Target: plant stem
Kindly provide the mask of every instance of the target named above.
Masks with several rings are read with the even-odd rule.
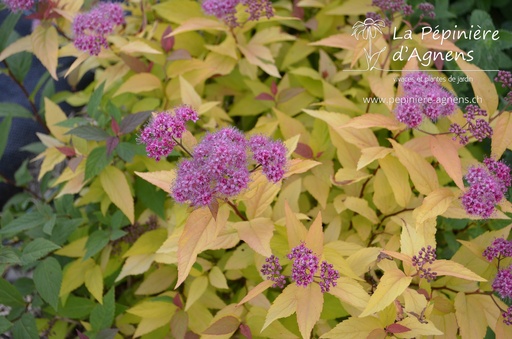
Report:
[[[231,208],[232,208],[236,215],[242,219],[244,221],[248,221],[247,217],[243,215],[235,204],[229,200],[226,200],[226,201]]]
[[[30,95],[28,91],[22,82],[18,81],[18,80],[14,75],[11,70],[6,60],[2,61],[6,68],[8,72],[9,77],[15,82],[22,91],[26,97],[29,103],[32,110],[33,115],[37,122],[45,129],[46,133],[50,133],[50,131],[46,124],[39,113],[37,107],[36,107],[34,102],[30,99]]]
[[[193,158],[193,156],[191,152],[184,146],[181,140],[182,139],[178,140],[173,137],[173,139],[176,143],[189,157]]]

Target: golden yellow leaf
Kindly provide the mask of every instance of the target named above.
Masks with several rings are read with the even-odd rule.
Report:
[[[289,116],[274,107],[273,110],[277,117],[279,123],[280,129],[284,137],[288,139],[298,135],[300,136],[300,140],[304,143],[308,143],[309,134],[305,127],[304,127],[300,121]]]
[[[337,282],[337,286],[331,288],[329,293],[335,296],[341,300],[339,301],[349,304],[362,311],[366,306],[370,300],[370,296],[358,282],[353,279],[346,277],[340,277]],[[344,272],[339,272],[342,274]]]
[[[429,336],[441,335],[444,333],[436,328],[434,324],[430,321],[424,319],[421,323],[415,316],[410,316],[396,323],[411,329],[408,331],[403,333],[399,333],[393,334],[398,338],[412,338],[416,337]]]
[[[130,187],[123,172],[114,166],[108,166],[101,172],[99,176],[102,187],[110,199],[127,217],[130,222],[134,224],[134,202],[131,194]]]
[[[88,269],[85,273],[85,285],[87,289],[100,304],[103,304],[103,276],[101,268],[99,265],[95,265]]]
[[[407,264],[412,265],[412,260],[411,256],[408,255],[403,253],[399,253],[394,251],[384,250],[382,250],[381,253],[388,255],[392,257],[400,260]]]
[[[377,224],[379,220],[375,212],[369,205],[367,200],[361,198],[351,197],[347,197],[344,201],[344,206],[352,211],[357,213],[371,221],[372,223]]]
[[[256,218],[241,222],[236,223],[235,226],[241,240],[245,241],[254,251],[266,257],[272,256],[272,251],[270,247],[270,241],[273,235],[274,228],[274,224],[272,220],[268,218]]]
[[[40,171],[39,173],[38,180],[41,180],[44,175],[53,169],[56,165],[60,163],[66,159],[66,156],[57,149],[55,148],[48,148],[38,156],[44,156],[44,159],[41,165]]]
[[[324,301],[320,286],[315,283],[313,283],[304,288],[299,288],[296,297],[297,310],[296,308],[297,321],[302,337],[308,339],[310,338],[313,327],[320,318]]]
[[[205,276],[200,276],[196,278],[191,282],[190,289],[189,288],[187,299],[184,310],[187,311],[196,301],[200,299],[203,294],[206,290],[208,286],[208,278]]]
[[[120,48],[120,52],[122,52],[130,55],[135,54],[137,55],[142,54],[162,54],[162,51],[155,49],[145,42],[141,40],[135,40],[137,41],[132,41],[128,43]]]
[[[287,162],[286,171],[284,178],[287,178],[294,174],[304,173],[305,172],[312,168],[321,164],[321,163],[313,160],[305,159],[292,159]]]
[[[145,272],[150,268],[152,263],[154,262],[155,254],[140,254],[134,255],[129,257],[125,262],[121,271],[115,281],[117,282],[121,280],[125,277],[131,275],[136,275],[141,274]]]
[[[322,222],[322,216],[319,211],[317,216],[311,225],[306,235],[305,242],[306,247],[312,250],[314,254],[316,254],[319,258],[322,257],[323,251],[323,244],[324,240]]]
[[[380,114],[367,113],[352,119],[347,123],[340,127],[343,128],[347,128],[349,127],[357,129],[363,129],[375,127],[378,128],[384,128],[392,131],[395,130],[399,130],[401,127],[399,123],[396,119]]]
[[[291,209],[287,201],[285,204],[286,225],[288,242],[290,250],[295,247],[299,245],[306,239],[307,231],[304,225],[300,222],[295,214]]]
[[[406,276],[400,269],[392,269],[384,272],[384,274],[381,278],[376,290],[375,290],[363,312],[361,313],[360,317],[364,317],[370,315],[383,309],[393,302],[397,297],[401,295],[410,284],[413,278]]]
[[[347,260],[348,263],[354,272],[359,276],[367,273],[369,269],[373,266],[376,261],[378,256],[382,249],[377,247],[364,247],[348,257]]]
[[[164,291],[170,287],[172,283],[177,277],[177,269],[173,266],[162,266],[152,272],[144,279],[135,292],[136,295],[147,295],[160,293]]]
[[[280,318],[288,317],[296,311],[297,305],[297,295],[304,291],[301,291],[302,287],[299,287],[294,283],[287,286],[278,296],[271,305],[269,309],[263,326],[262,331],[274,321]]]
[[[181,76],[179,77],[180,87],[181,99],[183,103],[188,105],[196,109],[198,109],[201,105],[202,101],[200,95],[196,92],[194,88],[186,79]]]
[[[477,298],[473,298],[473,295],[467,296],[462,292],[459,292],[455,298],[455,313],[461,337],[469,339],[480,339],[485,337],[487,326],[485,311],[481,304],[479,303]]]
[[[250,43],[246,45],[238,45],[239,49],[245,57],[250,64],[260,67],[263,71],[272,76],[278,78],[282,78],[277,68],[274,64],[274,61],[270,49],[262,45],[257,44],[253,43]]]
[[[336,173],[334,179],[334,184],[337,185],[348,185],[356,183],[369,178],[372,176],[370,174],[350,168],[340,168]]]
[[[422,234],[417,232],[416,228],[412,226],[408,223],[401,219],[403,225],[402,226],[402,230],[400,238],[400,245],[401,253],[411,257],[414,255],[418,254],[422,247],[429,246],[425,242],[425,240]]]
[[[436,136],[431,136],[430,141],[430,145],[432,153],[443,167],[447,173],[452,179],[455,183],[460,189],[464,189],[464,186],[462,178],[462,166],[455,143],[451,138],[445,135],[438,135]]]
[[[135,338],[153,331],[162,326],[169,323],[176,310],[176,307],[173,303],[160,301],[144,301],[129,309],[126,312],[142,318],[134,334]]]
[[[216,288],[223,289],[229,289],[226,278],[222,271],[218,266],[214,266],[210,271],[208,276],[210,284]]]
[[[70,257],[75,258],[80,258],[85,256],[86,251],[85,249],[85,245],[88,239],[88,237],[82,237],[72,242],[58,250],[54,252],[56,254],[62,256]]]
[[[423,223],[429,219],[435,218],[440,215],[441,215],[447,210],[451,203],[456,198],[451,190],[447,188],[440,188],[433,191],[428,195],[424,199],[421,206],[417,208],[413,211],[413,215],[416,219],[416,223]]]
[[[151,254],[156,252],[161,246],[168,236],[167,229],[161,228],[146,232],[138,238],[134,244],[129,248],[127,252],[123,254],[123,258],[135,255],[146,254]]]
[[[451,276],[472,281],[480,281],[482,282],[487,280],[481,277],[470,270],[464,266],[456,262],[449,260],[436,260],[431,264],[427,264],[424,268],[431,268],[433,272],[436,272],[438,276],[444,276],[442,275]]]
[[[491,142],[491,146],[492,156],[497,159],[499,159],[507,148],[512,145],[512,112],[504,112],[496,119],[496,123],[493,130],[493,134]]]
[[[91,56],[87,53],[83,53],[79,55],[71,65],[64,75],[65,78],[84,62],[86,60]]]
[[[138,73],[133,75],[125,81],[112,97],[114,97],[124,93],[138,93],[147,92],[155,90],[161,90],[162,88],[161,82],[159,78],[154,75],[150,73]]]
[[[95,262],[90,258],[84,261],[80,257],[78,259],[69,264],[64,268],[63,277],[61,288],[59,295],[61,297],[71,292],[82,285],[85,280],[85,272],[91,268],[95,266]]]
[[[499,100],[495,85],[488,76],[486,72],[478,67],[463,60],[463,58],[457,58],[456,62],[460,68],[470,80],[474,94],[476,98],[481,98],[482,102],[478,104],[482,108],[487,111],[488,115],[492,116],[498,107]]]
[[[281,187],[281,182],[275,184],[269,181],[261,171],[257,171],[251,175],[251,181],[247,191],[239,199],[244,202],[246,209],[246,214],[249,219],[257,218],[266,211],[277,195]]]
[[[56,137],[59,140],[66,143],[69,142],[70,136],[68,135],[64,135],[68,130],[67,128],[58,126],[54,126],[58,123],[63,121],[67,119],[65,114],[58,105],[46,97],[44,98],[45,110],[45,115],[46,123],[52,135]]]
[[[183,23],[169,34],[165,37],[170,37],[186,32],[202,30],[215,30],[226,31],[227,27],[219,21],[205,18],[191,18]]]
[[[160,188],[166,192],[170,194],[171,192],[171,187],[172,183],[176,177],[176,173],[175,169],[170,171],[166,171],[146,172],[139,172],[135,171],[134,173],[143,179],[147,181]]]
[[[355,339],[368,338],[371,332],[377,329],[383,329],[384,327],[380,322],[378,318],[373,317],[369,317],[361,318],[352,317],[340,323],[334,328],[328,332],[322,335],[320,338],[333,339]]]
[[[35,55],[41,62],[49,72],[53,79],[58,80],[56,72],[58,59],[58,35],[57,31],[53,25],[42,24],[37,26],[32,33],[31,36],[33,51]]]
[[[414,184],[416,189],[422,194],[427,195],[431,192],[439,187],[437,175],[434,168],[421,156],[417,153],[401,145],[390,138],[390,141],[400,162],[406,167]]]
[[[265,280],[250,290],[246,296],[236,305],[239,306],[251,300],[269,288],[274,284],[274,282],[269,280]]]
[[[400,162],[396,157],[389,155],[379,160],[379,164],[385,175],[390,185],[394,195],[396,201],[398,205],[402,207],[406,207],[412,197],[412,193],[411,188],[409,182],[409,176],[407,170]]]
[[[315,46],[321,46],[332,47],[350,50],[354,50],[358,41],[354,37],[347,33],[343,33],[328,37],[309,44]]]
[[[31,36],[27,36],[17,40],[5,48],[0,54],[0,61],[4,60],[10,56],[24,51],[32,52],[32,41]]]
[[[392,149],[379,146],[375,147],[366,148],[361,150],[361,156],[359,159],[357,166],[357,170],[359,170],[365,167],[372,162],[376,160],[384,158],[387,155],[392,152]]]

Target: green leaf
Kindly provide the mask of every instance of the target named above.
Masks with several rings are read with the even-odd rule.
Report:
[[[56,224],[57,216],[56,214],[52,214],[49,219],[50,220],[47,220],[43,226],[43,232],[49,235],[52,235],[52,232],[55,225]]]
[[[91,312],[90,321],[92,328],[97,331],[110,327],[114,319],[115,311],[115,291],[112,287],[103,298],[103,305],[97,304]]]
[[[98,120],[97,114],[98,112],[99,105],[100,105],[103,94],[104,88],[105,83],[103,82],[93,93],[90,98],[89,102],[87,106],[87,113],[88,115],[96,120]]]
[[[84,180],[87,180],[99,174],[105,167],[109,165],[112,160],[112,156],[107,157],[107,152],[105,146],[101,146],[92,150],[90,154],[87,157]]]
[[[15,251],[7,247],[3,247],[1,248],[0,249],[0,264],[5,264],[16,265],[21,263],[19,258]]]
[[[23,186],[29,183],[33,178],[29,170],[28,169],[28,160],[25,160],[15,173],[14,177],[15,179],[16,185],[21,186]]]
[[[94,126],[79,126],[67,132],[66,134],[75,135],[81,138],[88,140],[98,141],[102,141],[106,140],[110,136],[106,132],[99,128]]]
[[[58,310],[58,314],[63,317],[67,318],[76,319],[82,319],[87,317],[95,306],[95,303],[89,299],[74,296],[70,295],[67,299],[65,305],[60,305]]]
[[[12,323],[3,316],[0,316],[0,333],[4,333],[8,331],[13,325]]]
[[[11,126],[12,121],[12,117],[5,117],[0,124],[0,160],[2,157],[4,152],[7,145],[8,138]]]
[[[59,296],[62,280],[62,268],[56,259],[52,257],[47,258],[37,266],[34,272],[34,282],[37,290],[43,299],[47,302],[56,310],[58,309]]]
[[[12,329],[13,339],[40,339],[36,324],[35,317],[31,314],[26,313],[15,323]]]
[[[145,154],[145,150],[143,145],[137,145],[130,143],[126,142],[122,142],[120,143],[119,143],[116,149],[118,155],[126,162],[132,162],[134,156],[138,154],[143,155]]]
[[[24,80],[32,64],[32,54],[27,52],[22,52],[12,56],[8,57],[6,60],[12,73],[17,80],[22,83]]]
[[[24,307],[25,303],[21,294],[16,288],[4,279],[0,277],[0,303],[8,306],[17,307]]]
[[[15,25],[16,25],[20,18],[22,14],[23,13],[9,13],[9,15],[5,16],[5,17],[1,26],[0,27],[0,51],[3,51],[9,41],[9,37],[14,30]]]
[[[135,187],[136,195],[140,201],[143,205],[151,210],[159,216],[165,219],[164,203],[167,198],[167,193],[159,189],[155,186],[137,176],[135,182]]]
[[[103,230],[99,230],[92,233],[89,237],[85,246],[86,249],[86,253],[83,260],[86,260],[94,255],[100,251],[108,244],[109,240],[109,235],[107,231]]]
[[[61,247],[52,242],[43,238],[38,238],[28,244],[23,250],[22,257],[21,255],[21,260],[24,265],[32,263],[41,258],[45,256],[49,253]]]
[[[0,230],[0,234],[18,233],[24,231],[34,228],[41,225],[46,221],[45,216],[38,212],[30,212],[23,215],[15,219],[6,225]]]
[[[32,118],[32,114],[29,110],[22,106],[18,104],[14,103],[9,103],[3,102],[0,106],[0,117],[8,117],[27,118],[31,119]]]

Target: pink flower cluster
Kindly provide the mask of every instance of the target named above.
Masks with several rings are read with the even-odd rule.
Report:
[[[412,262],[413,266],[418,270],[420,278],[425,278],[429,282],[433,280],[437,277],[437,273],[432,271],[431,268],[425,268],[424,265],[428,263],[428,264],[432,264],[436,259],[436,252],[434,247],[430,246],[424,247],[419,251],[418,255],[414,255],[412,258]]]
[[[261,267],[261,273],[266,276],[267,280],[274,281],[274,283],[272,287],[277,288],[284,288],[286,281],[286,277],[282,273],[283,268],[280,264],[278,257],[272,255],[266,259],[266,263]]]
[[[398,12],[402,12],[405,16],[410,15],[414,13],[412,6],[406,4],[404,0],[373,0],[372,2],[372,6],[374,6],[378,7],[383,11],[388,11],[392,13]]]
[[[475,105],[469,105],[466,107],[466,111],[463,115],[467,122],[464,126],[460,126],[459,124],[455,123],[451,124],[449,131],[456,135],[452,138],[455,142],[459,137],[459,144],[465,145],[469,142],[469,138],[467,135],[468,131],[476,140],[481,141],[486,138],[492,137],[493,131],[489,124],[486,120],[476,118],[479,116],[487,116],[487,112]]]
[[[499,270],[492,284],[493,290],[499,294],[501,298],[512,298],[512,274],[510,266],[509,268]]]
[[[432,120],[438,119],[440,117],[449,115],[453,113],[456,107],[453,95],[437,83],[434,78],[423,72],[417,73],[409,73],[404,78],[404,96],[401,97],[395,109],[395,113],[398,120],[411,128],[418,127],[422,122],[425,116]]]
[[[166,111],[159,113],[151,119],[151,120],[145,127],[138,138],[138,142],[146,144],[146,151],[149,157],[153,158],[158,161],[163,157],[167,157],[176,145],[176,139],[180,139],[185,130],[185,125],[187,121],[198,121],[198,113],[190,107],[185,105],[174,108],[174,112]]]
[[[492,261],[495,258],[501,259],[507,257],[512,257],[512,242],[507,240],[503,238],[496,238],[491,245],[484,250],[483,255],[488,261]]]
[[[468,214],[481,216],[483,218],[489,218],[495,210],[495,206],[502,200],[511,184],[510,168],[504,163],[490,158],[484,159],[484,166],[480,165],[471,167],[465,177],[470,186],[468,190],[462,195],[462,204]]]
[[[79,50],[87,52],[91,55],[97,55],[101,52],[101,47],[108,48],[107,35],[112,33],[116,25],[121,25],[125,23],[122,8],[119,4],[113,3],[100,3],[87,13],[78,14],[73,21],[73,31],[75,36],[74,45]]]
[[[274,14],[271,2],[270,0],[204,0],[202,4],[203,11],[208,15],[212,15],[225,22],[229,27],[236,27],[240,25],[236,16],[236,8],[239,3],[246,7],[246,11],[249,15],[248,21],[257,21],[263,14],[268,18],[272,17]]]
[[[494,80],[497,82],[501,83],[503,88],[505,88],[509,89],[509,91],[506,96],[505,100],[509,105],[512,104],[512,73],[508,71],[506,71],[500,70]]]
[[[192,158],[183,160],[179,165],[177,177],[173,185],[171,195],[179,203],[189,202],[194,206],[208,206],[215,197],[223,199],[236,196],[243,190],[247,188],[250,180],[250,172],[248,168],[250,158],[248,151],[252,151],[252,157],[258,164],[269,181],[277,182],[283,178],[286,161],[286,148],[282,142],[274,141],[267,137],[261,136],[253,136],[250,141],[246,140],[243,134],[235,128],[231,127],[207,134],[194,150]]]
[[[423,12],[424,15],[428,16],[433,19],[435,18],[435,6],[427,2],[424,3],[420,3],[418,6],[418,9]]]
[[[323,260],[320,265],[318,256],[315,255],[312,250],[306,247],[303,243],[293,248],[291,252],[286,257],[293,261],[292,266],[291,278],[298,286],[307,287],[317,279],[322,292],[323,293],[329,292],[331,287],[335,287],[340,276],[338,271],[330,264]],[[263,265],[260,271],[267,279],[275,282],[273,286],[283,288],[285,283],[285,277],[282,273],[282,267],[279,262],[278,258],[273,255],[266,259],[266,264]],[[320,267],[320,276],[315,276],[319,269]]]
[[[35,0],[3,0],[3,3],[13,12],[28,10],[32,8],[35,2]]]

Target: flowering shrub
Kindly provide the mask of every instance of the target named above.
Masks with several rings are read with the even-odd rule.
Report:
[[[10,133],[15,133],[13,118],[40,124],[39,142],[22,147],[35,155],[11,176],[1,173],[2,182],[22,190],[2,208],[0,223],[0,332],[14,338],[66,337],[95,338],[313,338],[413,338],[439,336],[454,338],[512,337],[512,244],[510,240],[512,119],[512,79],[506,27],[510,25],[497,4],[488,4],[494,18],[460,0],[454,3],[390,0],[304,1],[272,2],[265,0],[192,0],[100,2],[67,0],[3,1],[2,8],[11,12],[0,28],[0,58],[3,76],[25,97],[27,106],[3,102],[0,109],[0,160],[11,161],[5,147]],[[26,84],[33,54],[48,72],[34,89]],[[19,19],[35,20],[30,36],[21,37],[13,31]],[[70,90],[55,92],[54,79],[67,83]]]

